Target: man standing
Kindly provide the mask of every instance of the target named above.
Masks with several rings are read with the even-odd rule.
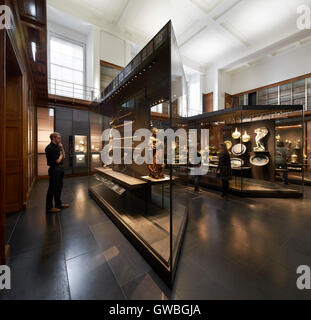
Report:
[[[58,133],[52,133],[50,136],[51,142],[46,148],[45,150],[47,161],[49,168],[49,186],[46,199],[46,211],[50,213],[59,213],[62,209],[67,208],[71,205],[66,204],[62,204],[61,200],[61,196],[63,185],[64,172],[63,163],[63,159],[65,159],[65,152],[61,142],[61,135]],[[53,205],[53,197],[55,202],[55,208]]]

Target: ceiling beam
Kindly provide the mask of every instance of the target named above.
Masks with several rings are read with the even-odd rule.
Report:
[[[223,22],[212,17],[212,13],[215,8],[221,3],[217,1],[217,5],[214,5],[211,10],[208,11],[209,13],[200,5],[196,1],[188,0],[188,3],[197,11],[199,11],[199,13],[202,17],[200,20],[201,23],[207,27],[213,29],[217,31],[221,34],[228,38],[229,37],[232,41],[241,45],[241,44],[246,47],[250,45],[239,35],[228,28],[221,23]],[[228,7],[225,8],[223,12],[220,16],[230,11],[244,0],[237,0]],[[194,39],[192,38],[197,36],[197,32],[181,43],[189,43]]]
[[[206,25],[202,27],[199,30],[194,33],[186,40],[179,45],[179,47],[180,49],[191,41],[192,41],[201,33],[208,28],[207,27]]]
[[[238,8],[244,1],[245,0],[236,0],[224,10],[220,12],[215,16],[213,18],[216,22],[217,20],[219,24],[223,22],[226,18],[227,19],[230,13],[234,8]]]
[[[275,53],[285,48],[291,48],[293,44],[300,42],[309,37],[310,37],[310,30],[304,30],[296,33],[277,42],[262,48],[253,48],[249,50],[245,54],[241,59],[239,53],[237,56],[233,55],[230,58],[231,61],[227,61],[225,65],[219,67],[224,71],[228,71],[255,60],[266,57],[272,57],[274,52]]]
[[[198,7],[208,15],[208,14],[218,6],[221,5],[219,4],[225,0],[220,0],[216,1],[213,5],[208,8],[208,9],[201,5],[198,0],[190,0],[192,3]]]
[[[122,5],[124,6],[121,6],[118,14],[113,21],[114,24],[119,24],[120,21],[122,17],[123,17],[129,6],[130,0],[126,0],[126,2]]]

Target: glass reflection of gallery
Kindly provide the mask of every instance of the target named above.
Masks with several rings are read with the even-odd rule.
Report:
[[[133,164],[113,164],[109,166],[100,166],[95,169],[96,173],[90,176],[89,190],[92,196],[165,281],[168,285],[172,284],[177,264],[179,251],[182,241],[187,219],[187,204],[189,200],[189,195],[186,190],[187,176],[183,170],[175,170],[172,165],[167,164],[163,167],[154,165],[148,168],[147,164],[140,165],[133,162]],[[109,124],[105,129],[117,129],[121,134],[121,153],[123,161],[128,155],[128,147],[137,148],[141,142],[135,141],[134,133],[137,129],[146,128],[155,133],[157,129],[176,128],[182,120],[182,110],[187,109],[187,91],[186,82],[174,34],[169,22],[114,80],[104,91],[100,102],[93,102],[91,109],[110,119]],[[125,132],[131,124],[131,136],[129,140]],[[165,159],[167,159],[166,144],[163,149]]]

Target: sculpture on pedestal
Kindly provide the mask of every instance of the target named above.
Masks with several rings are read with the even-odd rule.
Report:
[[[152,148],[153,156],[153,164],[148,165],[149,175],[151,178],[158,179],[162,179],[164,178],[165,164],[160,164],[163,157],[164,149],[163,143],[158,139],[156,137],[157,133],[157,129],[155,127],[152,131],[152,135],[149,142],[150,148]]]

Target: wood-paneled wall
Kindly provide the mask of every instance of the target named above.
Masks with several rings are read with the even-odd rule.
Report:
[[[23,99],[23,79],[21,74],[19,75],[12,74],[11,69],[7,70],[6,83],[6,143],[5,141],[6,149],[6,212],[15,212],[23,209]]]
[[[29,198],[36,179],[37,171],[37,133],[36,108],[34,103],[32,91],[30,90],[26,90],[27,94],[25,96],[26,103],[27,117],[25,117],[26,121],[26,125],[27,131],[25,134],[26,138],[26,147],[27,149],[25,153],[26,157],[26,162],[25,160],[26,168],[25,182],[26,186],[26,202]],[[28,88],[28,84],[26,83],[26,89]]]
[[[45,97],[47,102],[47,90],[46,63],[46,48],[46,19],[45,15],[46,7],[46,0],[32,0],[42,19],[34,20],[40,33],[40,38],[37,43],[38,49],[37,61],[30,60],[31,49],[29,45],[29,38],[24,35],[28,32],[28,28],[32,28],[31,21],[33,17],[26,17],[27,13],[23,11],[29,7],[30,1],[16,0],[0,0],[0,5],[4,4],[9,6],[11,10],[14,28],[0,30],[0,264],[5,264],[8,251],[6,244],[6,214],[24,209],[30,195],[36,176],[36,111],[35,106],[39,99],[42,104]],[[42,73],[38,68],[44,66]],[[22,14],[26,15],[22,23]],[[23,10],[19,11],[21,5]]]
[[[203,94],[203,111],[204,113],[213,112],[213,108],[214,104],[213,99],[213,92],[211,92],[207,94]]]

